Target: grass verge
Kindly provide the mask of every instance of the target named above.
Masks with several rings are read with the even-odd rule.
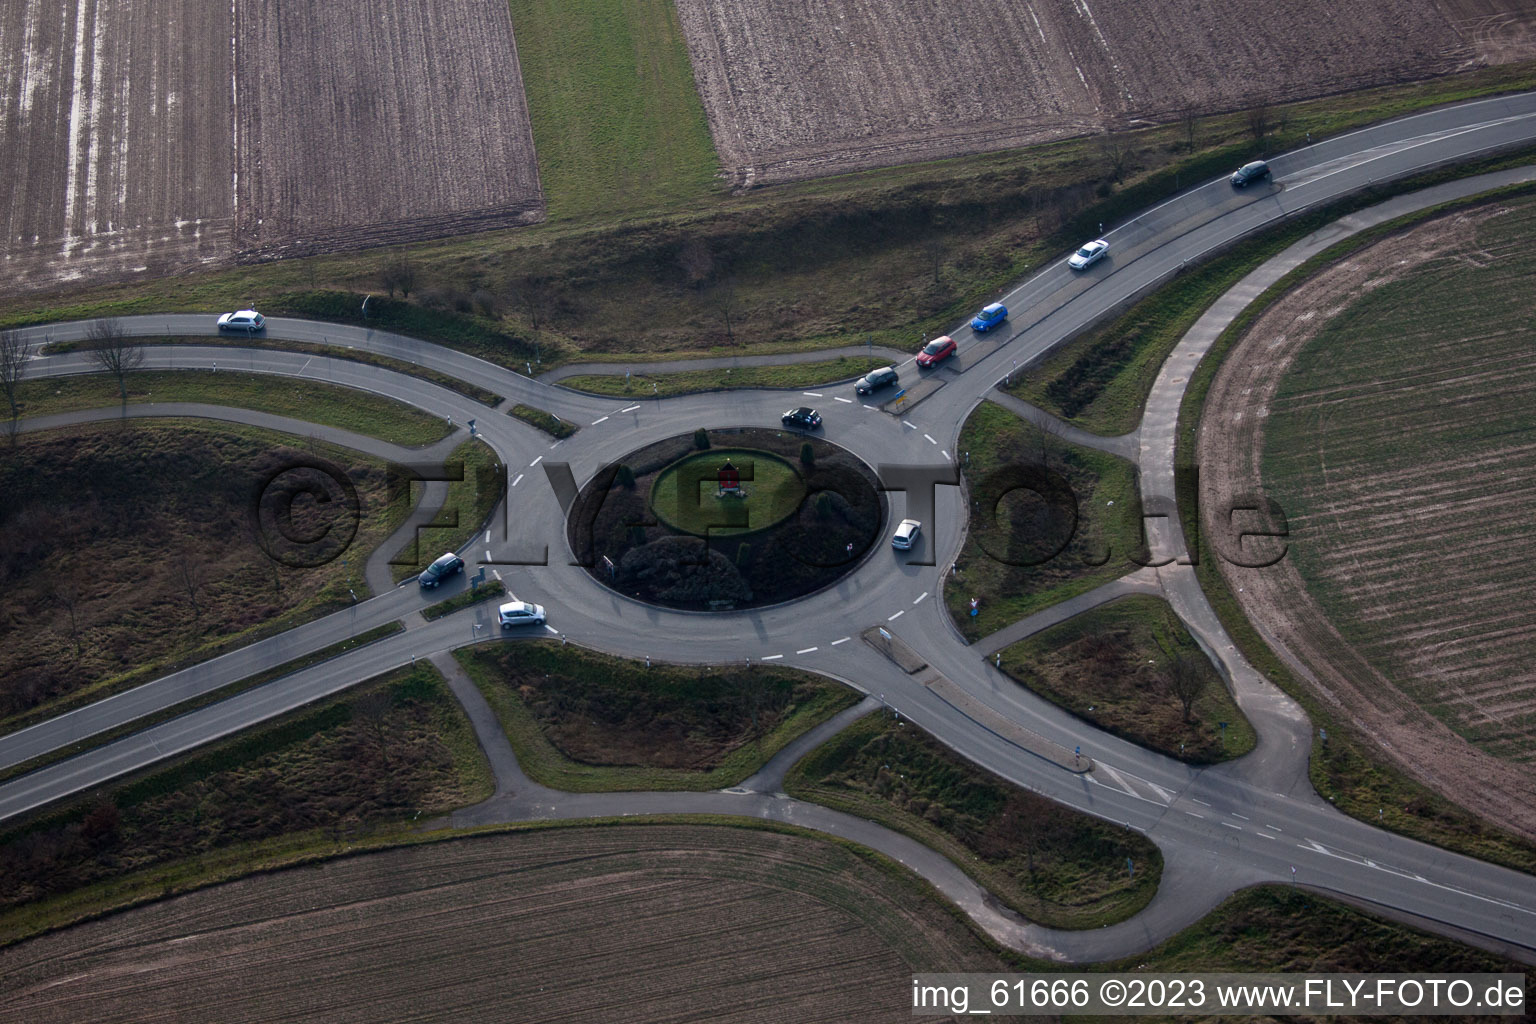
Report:
[[[421,613],[426,620],[431,621],[453,613],[466,607],[504,595],[506,591],[502,582],[493,580],[485,584],[474,587],[446,600],[423,609]]]
[[[126,377],[129,404],[192,402],[239,407],[350,431],[405,446],[424,446],[446,437],[449,429],[444,421],[404,403],[383,396],[343,386],[273,375],[237,371],[172,370],[134,372]],[[33,417],[90,409],[115,408],[122,403],[116,379],[107,373],[78,376],[24,380],[16,388],[22,416]]]
[[[1107,453],[1068,444],[995,403],[983,401],[965,420],[959,443],[965,491],[973,506],[963,549],[945,583],[945,601],[953,621],[968,641],[975,641],[1034,612],[1091,589],[1137,568],[1128,557],[1140,547],[1140,502],[1135,466]],[[971,598],[979,600],[978,615],[970,615]]]
[[[418,573],[445,551],[456,551],[480,530],[502,497],[504,474],[494,452],[487,444],[471,439],[458,446],[443,463],[452,473],[455,466],[462,466],[461,478],[447,483],[448,493],[441,508],[430,524],[419,529],[390,561],[391,572],[396,583]]]
[[[1008,906],[1040,924],[1063,928],[1097,927],[1127,918],[1143,909],[1155,893],[1162,868],[1161,852],[1144,836],[1059,805],[974,766],[905,721],[883,712],[864,716],[797,763],[786,778],[786,791],[794,796],[873,820],[942,852]],[[1135,863],[1135,875],[1127,877],[1127,858]]]
[[[752,366],[673,372],[639,373],[632,376],[604,375],[577,375],[564,378],[558,384],[574,390],[614,397],[664,397],[737,388],[773,388],[794,389],[824,385],[851,380],[888,363],[885,359],[840,356],[834,360],[766,366]]]
[[[1194,474],[1181,473],[1178,490],[1179,515],[1185,538],[1196,538],[1197,562],[1195,570],[1203,591],[1229,636],[1252,666],[1302,706],[1314,726],[1327,734],[1327,741],[1314,742],[1309,770],[1314,788],[1347,814],[1412,838],[1529,873],[1536,862],[1536,844],[1507,832],[1464,811],[1452,801],[1409,778],[1385,759],[1374,742],[1333,711],[1296,677],[1249,623],[1216,564],[1216,555],[1199,527]],[[1449,210],[1479,204],[1491,198],[1531,193],[1531,187],[1522,186],[1459,200],[1414,213],[1347,238],[1296,268],[1250,303],[1220,335],[1192,375],[1180,409],[1175,466],[1192,466],[1203,402],[1222,361],[1255,320],[1275,301],[1311,276],[1381,238]]]
[[[400,831],[414,814],[439,812],[483,799],[494,790],[490,772],[465,716],[435,670],[423,664],[391,672],[342,695],[83,797],[9,827],[0,840],[0,943],[155,896],[198,887],[236,867],[251,871],[273,856],[295,857],[316,851],[334,852],[343,842]]]
[[[497,714],[524,771],[542,785],[573,792],[636,790],[712,790],[732,786],[749,776],[792,740],[859,700],[856,691],[805,672],[765,666],[692,667],[660,663],[652,665],[607,656],[550,640],[465,648],[454,653]]]
[[[221,334],[214,336],[171,336],[147,340],[148,345],[193,345],[204,347],[254,348],[305,354],[350,361],[385,369],[430,382],[482,404],[496,406],[503,398],[495,392],[444,373],[418,364],[381,355],[354,347],[272,339],[260,336],[240,337]],[[39,354],[52,354],[74,351],[83,346],[82,342],[48,343],[39,350]]]
[[[508,410],[508,414],[533,426],[559,441],[575,434],[579,428],[575,425],[543,410],[519,403],[514,405]]]
[[[1256,734],[1236,704],[1218,672],[1163,599],[1133,594],[1087,611],[1002,650],[1001,668],[1015,681],[1101,729],[1148,748],[1196,765],[1217,762],[1247,754],[1256,745]]]
[[[154,713],[135,719],[116,728],[97,733],[70,745],[0,771],[0,783],[73,756],[77,754],[225,699],[236,694],[339,656],[404,630],[404,626],[398,621],[380,626],[244,679]]]

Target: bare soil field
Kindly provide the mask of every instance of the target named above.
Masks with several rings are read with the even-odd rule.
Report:
[[[0,952],[0,1018],[34,1021],[213,1019],[224,1021],[553,1020],[837,1022],[910,1019],[906,978],[914,970],[998,970],[1003,963],[911,878],[867,861],[840,846],[798,837],[725,827],[636,826],[548,830],[454,841],[342,859],[231,883],[72,928]]]
[[[677,0],[700,92],[723,166],[739,186],[1016,146],[1169,118],[1187,109],[1209,112],[1346,91],[1536,55],[1536,42],[1518,0],[1295,1],[1261,15],[1244,5],[1112,0],[1041,0],[1003,5],[980,0],[887,4],[800,1],[745,4],[722,0]]]
[[[1243,610],[1279,655],[1411,775],[1463,806],[1529,836],[1536,835],[1536,610],[1529,598],[1528,553],[1536,536],[1536,365],[1529,316],[1536,204],[1526,201],[1446,215],[1362,250],[1277,302],[1235,347],[1216,377],[1205,407],[1198,446],[1203,527],[1214,535],[1220,510],[1235,495],[1264,492],[1280,503],[1289,521],[1289,552],[1272,568],[1244,569],[1223,560],[1220,568]]]
[[[96,282],[172,272],[276,253],[373,244],[525,222],[543,215],[532,141],[508,9],[496,0],[465,0],[427,5],[399,0],[308,5],[246,0],[220,6],[181,0],[72,1],[19,0],[0,8],[0,291],[17,294],[86,279]]]

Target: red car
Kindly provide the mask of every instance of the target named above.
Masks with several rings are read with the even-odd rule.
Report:
[[[939,362],[955,353],[957,347],[955,342],[950,336],[941,336],[928,343],[916,357],[916,364],[922,368],[930,368]]]

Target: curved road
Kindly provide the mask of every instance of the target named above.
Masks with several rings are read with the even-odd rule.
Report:
[[[1002,642],[966,647],[937,599],[963,529],[956,489],[940,486],[926,544],[909,561],[883,548],[834,588],[786,607],[701,617],[643,606],[601,589],[566,559],[561,502],[542,471],[558,458],[581,480],[634,448],[700,425],[775,424],[786,402],[783,392],[737,392],[625,403],[570,393],[429,343],[357,328],[273,319],[269,337],[355,345],[453,374],[584,425],[576,437],[555,445],[522,424],[442,388],[373,366],[273,351],[179,346],[151,349],[147,366],[226,366],[325,379],[397,397],[461,423],[472,417],[509,468],[508,526],[471,545],[467,554],[501,572],[510,591],[546,603],[559,630],[582,643],[619,654],[703,663],[729,658],[779,660],[854,681],[978,764],[1047,796],[1145,832],[1163,848],[1167,868],[1154,904],[1132,921],[1081,935],[1049,932],[991,913],[957,869],[899,836],[763,793],[543,796],[524,782],[501,805],[518,814],[633,813],[663,804],[762,815],[847,834],[911,863],[1009,945],[1097,960],[1140,949],[1201,917],[1232,890],[1255,882],[1295,880],[1536,951],[1536,883],[1528,877],[1391,835],[1340,815],[1314,794],[1305,777],[1309,727],[1299,710],[1238,658],[1188,572],[1175,563],[1156,569],[1157,584],[1224,669],[1261,738],[1256,752],[1230,765],[1197,770],[1097,732],[1005,680],[979,655]],[[875,465],[949,465],[961,422],[997,379],[1177,272],[1184,264],[1287,215],[1377,181],[1487,150],[1536,140],[1536,95],[1521,95],[1448,108],[1357,132],[1273,159],[1274,185],[1239,194],[1218,180],[1169,201],[1110,232],[1111,256],[1083,275],[1053,263],[1004,298],[1015,314],[1008,334],[978,339],[959,329],[960,357],[935,375],[944,385],[900,417],[858,402],[846,388],[817,395],[828,435]],[[0,819],[19,813],[249,725],[419,656],[440,654],[491,631],[494,611],[480,605],[1,785]],[[414,611],[427,602],[411,586],[87,708],[0,739],[0,766],[13,764]],[[1189,367],[1219,329],[1213,308],[1164,368],[1136,438],[1148,508],[1171,496],[1173,418]],[[946,692],[918,684],[853,635],[878,623],[898,634],[951,683]],[[1414,202],[1406,198],[1317,233],[1254,274],[1274,273],[1344,234]],[[128,328],[143,335],[206,333],[209,317],[129,318]],[[1036,750],[1081,746],[1093,770],[1066,772]],[[35,360],[34,374],[88,373],[87,359],[68,354]],[[1175,529],[1150,529],[1155,552],[1176,557],[1183,544]],[[1263,288],[1252,275],[1217,305],[1234,311]],[[85,324],[29,329],[39,339],[80,337]],[[1446,186],[1424,201],[1492,185],[1474,181]],[[905,515],[918,496],[892,493],[892,516]],[[1146,572],[1109,588],[1152,586]]]

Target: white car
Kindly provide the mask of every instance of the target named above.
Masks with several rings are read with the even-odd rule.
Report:
[[[544,625],[546,620],[544,606],[521,601],[514,601],[499,606],[499,620],[502,628],[506,629],[524,625]]]
[[[892,539],[892,547],[898,550],[910,550],[921,530],[921,522],[911,519],[905,519],[899,525]]]
[[[265,326],[265,318],[258,312],[254,310],[242,310],[231,313],[227,313],[220,316],[217,322],[219,330],[237,330],[252,333],[263,330]]]
[[[1098,239],[1086,244],[1069,258],[1068,265],[1075,270],[1083,270],[1099,260],[1109,250],[1109,243],[1103,239]]]

